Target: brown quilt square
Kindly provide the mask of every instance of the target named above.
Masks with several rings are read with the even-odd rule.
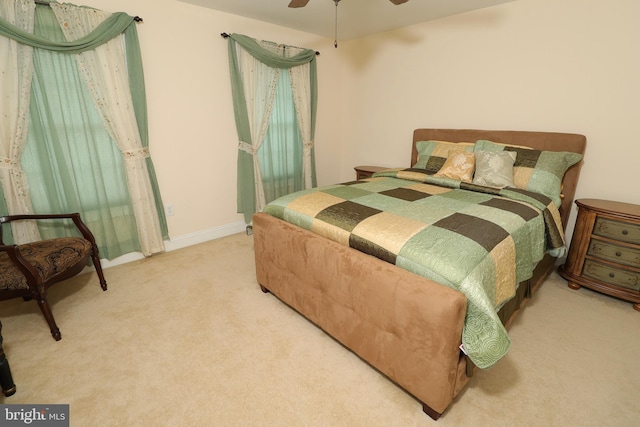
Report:
[[[350,201],[345,201],[326,208],[321,211],[316,215],[316,219],[321,220],[348,231],[352,231],[355,226],[365,219],[382,212],[382,211]]]
[[[490,221],[483,219],[460,213],[455,213],[434,223],[434,225],[457,233],[475,241],[483,247],[489,252],[498,244],[509,236],[508,232],[501,227]]]

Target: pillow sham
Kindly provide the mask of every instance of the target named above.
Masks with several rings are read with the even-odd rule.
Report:
[[[475,154],[472,152],[466,152],[463,150],[457,149],[459,150],[450,149],[448,155],[448,156],[444,164],[434,176],[440,177],[444,177],[462,181],[464,182],[471,183],[472,181],[475,168]]]
[[[432,140],[428,141],[417,141],[416,146],[418,157],[416,163],[411,167],[425,169],[427,174],[435,174],[440,170],[446,161],[448,156],[449,150],[463,150],[467,152],[473,152],[475,144],[468,142],[463,142],[457,143],[445,141],[439,141]]]
[[[473,180],[473,184],[498,188],[511,187],[515,187],[513,176],[514,169],[514,165],[517,155],[516,151],[487,151],[479,150],[475,152],[476,156],[475,174]]]
[[[512,151],[517,153],[513,174],[515,187],[540,193],[552,199],[558,207],[561,203],[561,188],[563,176],[568,168],[579,162],[582,158],[581,154],[569,152],[542,151],[534,149],[504,145],[487,140],[478,140],[475,147],[475,151]]]

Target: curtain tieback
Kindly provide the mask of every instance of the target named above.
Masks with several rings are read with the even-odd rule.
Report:
[[[303,142],[303,147],[306,148],[313,148],[314,144],[314,141],[312,140],[307,141]]]
[[[142,159],[150,157],[150,155],[148,147],[138,148],[140,149],[131,150],[127,150],[123,151],[123,154],[126,159]]]
[[[239,141],[238,144],[238,148],[243,151],[247,153],[255,156],[257,153],[257,151],[254,146],[250,144],[243,141]]]

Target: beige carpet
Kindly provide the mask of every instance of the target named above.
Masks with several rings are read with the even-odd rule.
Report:
[[[240,234],[105,270],[110,290],[101,292],[95,273],[84,274],[51,289],[50,298],[63,339],[55,343],[35,303],[18,300],[0,302],[5,346],[18,392],[3,403],[68,403],[72,426],[522,426],[637,426],[640,415],[640,315],[630,304],[586,290],[572,291],[556,273],[546,282],[511,328],[512,347],[507,356],[491,369],[477,373],[461,395],[436,423],[426,416],[418,402],[271,295],[261,293],[254,277],[252,237]]]

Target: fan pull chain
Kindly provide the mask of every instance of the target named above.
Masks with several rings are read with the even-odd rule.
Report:
[[[335,9],[335,22],[334,41],[334,47],[337,48],[338,46],[337,37],[338,39],[338,4],[340,0],[334,0],[336,8]]]

